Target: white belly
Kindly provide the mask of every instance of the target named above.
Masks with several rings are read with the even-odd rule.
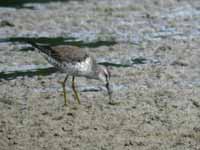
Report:
[[[93,66],[92,58],[89,57],[85,59],[86,60],[82,62],[78,62],[73,64],[69,63],[65,63],[63,64],[61,69],[64,70],[62,71],[70,75],[79,76],[90,76],[92,72],[92,64]]]

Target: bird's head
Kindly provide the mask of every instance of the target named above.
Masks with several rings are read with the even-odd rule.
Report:
[[[102,81],[106,88],[109,96],[110,101],[111,100],[112,90],[111,90],[109,81],[110,81],[111,74],[108,68],[104,66],[99,66],[97,70],[97,75],[99,80]]]

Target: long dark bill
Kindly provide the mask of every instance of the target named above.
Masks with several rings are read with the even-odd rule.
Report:
[[[108,94],[110,102],[112,101],[112,92],[110,88],[109,82],[107,82],[106,85],[106,87]]]

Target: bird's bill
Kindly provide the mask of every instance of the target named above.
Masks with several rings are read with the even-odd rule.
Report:
[[[112,92],[110,88],[109,82],[106,83],[106,87],[108,94],[110,102],[112,99]]]

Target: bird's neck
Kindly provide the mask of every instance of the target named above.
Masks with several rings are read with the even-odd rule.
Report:
[[[97,64],[96,64],[95,68],[93,72],[93,78],[99,80],[101,80],[99,78],[99,74],[101,70],[101,66]]]

